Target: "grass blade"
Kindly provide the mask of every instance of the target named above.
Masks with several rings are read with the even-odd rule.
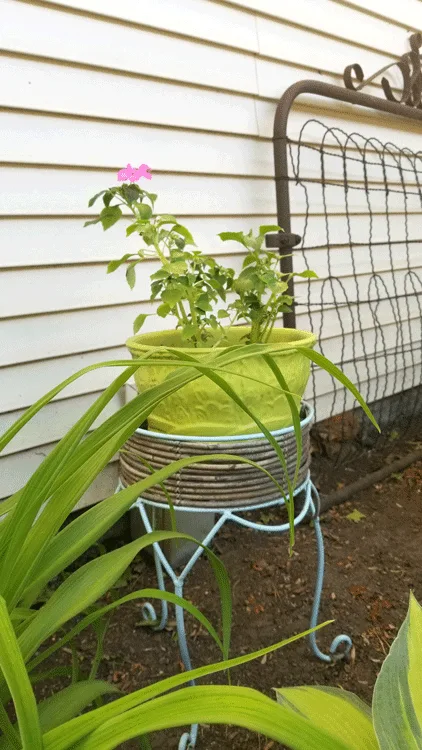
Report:
[[[322,369],[326,371],[336,379],[352,393],[372,423],[379,432],[381,431],[379,426],[374,416],[356,387],[353,384],[350,380],[340,369],[324,356],[320,353],[306,347],[297,348],[297,352],[298,352],[315,363]]]
[[[122,547],[99,557],[87,563],[69,576],[52,595],[28,626],[19,639],[19,645],[24,659],[28,660],[41,643],[54,633],[66,622],[83,611],[103,595],[121,576],[138,552],[152,543],[177,538],[196,541],[191,537],[173,532],[153,532]],[[223,564],[212,552],[208,551],[209,556],[219,577],[220,581],[224,580],[229,588],[227,576]]]
[[[20,750],[21,746],[20,740],[2,703],[0,703],[0,730],[2,734],[2,738],[0,740],[0,747],[11,750],[14,748]]]
[[[8,526],[7,542],[2,555],[2,561],[0,573],[0,582],[5,580],[6,586],[0,586],[0,591],[7,600],[9,588],[15,586],[13,571],[23,543],[42,505],[50,496],[52,484],[63,466],[89,428],[102,411],[105,406],[134,372],[134,368],[129,368],[120,375],[104,392],[78,421],[44,460],[31,477],[20,494],[19,500],[10,515]]]
[[[203,615],[201,611],[190,602],[171,592],[163,591],[156,589],[143,589],[131,593],[103,607],[97,609],[86,616],[75,625],[71,630],[34,658],[27,666],[28,672],[30,672],[46,659],[73,639],[91,625],[120,606],[134,600],[143,599],[163,600],[175,605],[183,607],[186,611],[198,620],[208,632],[223,653],[223,644],[217,632],[209,620]]]
[[[32,688],[25,666],[23,656],[14,632],[4,599],[0,596],[0,667],[14,703],[18,724],[21,742],[23,750],[43,750],[43,746],[39,719],[35,697]]]
[[[280,461],[285,477],[289,495],[288,502],[283,487],[272,477],[273,480],[280,492],[280,497],[285,498],[287,507],[290,526],[290,546],[292,547],[294,543],[294,503],[293,486],[290,479],[284,454],[280,446],[269,430],[265,426],[257,416],[238,395],[230,385],[220,375],[210,370],[203,373],[217,385],[247,414],[252,418],[261,432],[262,432],[273,447]],[[190,355],[184,354],[185,359]],[[193,362],[195,358],[189,357]]]
[[[65,688],[46,699],[39,704],[39,714],[40,722],[43,732],[47,732],[69,721],[80,714],[83,710],[98,698],[104,695],[113,693],[118,694],[120,691],[114,686],[107,682],[99,680],[88,680],[79,682]]]
[[[213,454],[206,456],[199,456],[187,457],[174,462],[147,477],[94,505],[69,524],[50,541],[38,563],[37,567],[32,568],[31,583],[24,592],[25,604],[30,605],[38,593],[47,583],[50,579],[80,556],[120,518],[147,489],[164,481],[173,474],[187,466],[211,460],[218,460],[243,462],[261,469],[265,474],[266,471],[250,460],[228,454]]]
[[[108,721],[75,746],[75,750],[112,750],[124,742],[138,736],[142,726],[142,731],[147,733],[193,723],[218,724],[228,724],[242,727],[255,732],[260,733],[273,740],[287,745],[294,750],[350,750],[350,746],[334,739],[325,731],[318,726],[314,726],[299,712],[294,712],[252,689],[243,687],[213,686],[202,686],[185,688],[142,705],[120,716]]]
[[[202,667],[164,679],[121,698],[107,706],[99,708],[87,715],[76,718],[66,725],[66,741],[64,741],[62,733],[54,730],[44,737],[44,750],[67,750],[74,747],[76,743],[102,725],[107,720],[121,715],[138,706],[164,693],[186,684],[192,680],[199,679],[206,676],[231,669],[262,657],[296,641],[324,627],[332,621],[321,624],[315,628],[293,636],[280,642],[261,649],[256,652]]]

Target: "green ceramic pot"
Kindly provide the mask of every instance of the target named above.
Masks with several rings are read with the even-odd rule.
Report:
[[[216,385],[204,376],[188,384],[162,402],[147,418],[150,430],[171,434],[209,436],[239,435],[259,432],[256,423]],[[229,372],[224,378],[270,431],[291,425],[291,412],[285,396],[270,386],[278,385],[274,375],[261,356],[257,355],[228,365]],[[150,365],[138,369],[135,375],[136,387],[141,392],[162,382],[174,368],[154,365],[154,360],[170,357],[168,349],[175,349],[200,359],[210,356],[215,349],[182,346],[181,333],[173,330],[138,335],[130,338],[126,344],[134,359],[149,354]],[[273,356],[279,366],[291,392],[295,394],[299,405],[310,375],[310,361],[295,350],[301,347],[313,348],[316,338],[312,333],[294,329],[274,328],[269,343],[278,350]],[[234,327],[227,333],[226,346],[240,344],[250,329],[246,327]],[[240,372],[249,375],[254,381],[241,377]]]

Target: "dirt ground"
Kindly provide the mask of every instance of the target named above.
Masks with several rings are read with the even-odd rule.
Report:
[[[335,623],[319,634],[319,646],[326,650],[335,634],[346,633],[353,637],[354,647],[351,663],[324,664],[313,656],[306,641],[300,641],[259,661],[252,662],[231,672],[233,683],[255,688],[272,697],[272,687],[305,684],[336,685],[355,692],[369,702],[376,676],[407,610],[409,590],[413,589],[418,599],[422,602],[422,568],[420,564],[422,521],[422,461],[356,497],[352,502],[329,511],[321,520],[326,549],[326,571],[320,620],[334,619]],[[268,645],[308,628],[315,580],[316,548],[313,528],[307,525],[297,530],[293,556],[289,558],[287,537],[263,534],[228,525],[220,533],[214,548],[226,565],[231,579],[234,603],[234,614],[231,655],[240,655]],[[173,619],[162,633],[152,632],[141,625],[141,603],[132,603],[119,609],[113,617],[105,642],[105,651],[100,676],[112,682],[124,692],[129,692],[157,679],[177,673],[181,669]],[[235,727],[201,727],[197,750],[239,750],[243,749],[278,750],[279,745]],[[206,560],[201,559],[188,579],[186,595],[216,624],[218,616],[218,598],[212,572]],[[187,627],[194,666],[209,664],[219,659],[219,652],[208,635],[188,616]],[[151,562],[140,557],[132,564],[130,572],[118,591],[119,595],[156,583]],[[177,730],[156,734],[152,739],[153,749],[176,750],[181,731]],[[91,633],[81,635],[78,648],[81,671],[88,671],[94,643]],[[262,521],[279,522],[279,515],[269,513]],[[218,675],[207,682],[224,682],[224,675]],[[124,745],[126,749],[140,747],[133,741]],[[49,693],[49,685],[39,688],[45,696]],[[69,653],[61,656],[61,662],[72,659]]]

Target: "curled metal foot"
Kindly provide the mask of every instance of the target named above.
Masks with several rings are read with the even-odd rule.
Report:
[[[327,663],[332,663],[343,660],[347,661],[353,646],[352,641],[348,635],[338,635],[332,642],[328,654],[324,654],[319,648],[316,641],[315,633],[312,633],[309,637],[313,653],[321,660]]]
[[[162,601],[161,617],[158,616],[156,612],[155,607],[149,602],[144,603],[142,610],[142,617],[145,624],[149,626],[153,629],[159,631],[163,630],[166,626],[168,618],[168,609],[166,601]]]
[[[187,732],[183,734],[179,741],[178,750],[194,750],[196,743],[197,725],[195,725],[191,728],[191,732]]]
[[[313,516],[314,527],[317,545],[317,570],[315,590],[310,624],[311,628],[317,627],[323,584],[325,559],[324,561],[324,540],[320,525],[320,521],[318,513],[319,505],[319,496],[316,488],[312,485],[313,500],[311,502],[311,509]],[[313,652],[318,658],[327,663],[331,663],[342,660],[347,660],[351,652],[353,646],[352,641],[349,636],[343,634],[336,637],[332,642],[328,654],[324,654],[319,648],[316,639],[316,635],[314,631],[309,637]]]
[[[142,607],[142,617],[145,623],[151,627],[155,627],[158,621],[158,618],[154,607],[151,603],[147,602]]]
[[[351,638],[348,636],[343,634],[336,637],[332,642],[329,651],[332,661],[339,661],[343,660],[347,661],[350,655],[353,645]],[[342,650],[338,650],[342,647]]]

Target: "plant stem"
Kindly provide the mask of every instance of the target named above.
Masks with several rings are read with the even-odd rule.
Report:
[[[154,241],[154,247],[161,262],[164,265],[168,262],[165,255],[162,252],[157,241]]]
[[[185,310],[182,301],[180,301],[175,308],[179,310],[179,322],[184,323],[188,323],[188,318]]]
[[[192,322],[196,329],[196,331],[192,338],[196,347],[201,347],[202,345],[198,323],[198,318],[195,306],[191,296],[187,290],[187,299],[189,306]]]
[[[266,343],[273,329],[275,323],[276,315],[274,311],[274,305],[277,300],[277,296],[274,292],[270,297],[265,307],[266,317],[267,319],[261,334],[261,342]]]

